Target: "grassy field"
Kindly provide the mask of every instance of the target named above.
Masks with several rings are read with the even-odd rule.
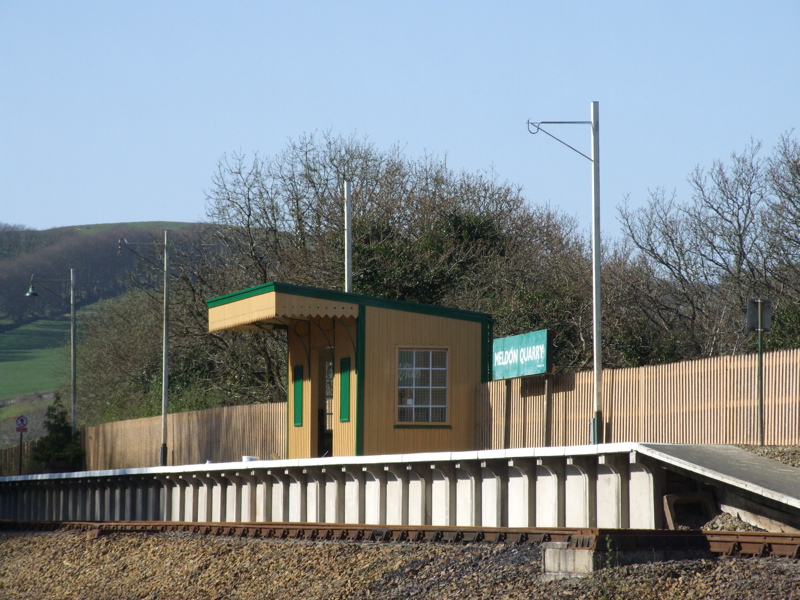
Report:
[[[70,324],[68,320],[60,321],[40,320],[33,323],[14,329],[4,331],[0,336],[0,400],[41,392],[55,390],[69,383],[70,362],[69,355]]]

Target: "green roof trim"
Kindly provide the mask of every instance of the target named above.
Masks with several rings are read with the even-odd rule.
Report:
[[[206,304],[208,309],[267,293],[274,292],[340,302],[397,310],[476,322],[491,322],[492,318],[490,314],[460,309],[443,307],[399,300],[395,300],[333,290],[295,285],[277,282],[269,282],[263,284],[207,300]]]

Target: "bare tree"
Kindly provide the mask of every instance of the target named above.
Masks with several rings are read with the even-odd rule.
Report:
[[[760,144],[752,141],[742,153],[733,153],[729,162],[715,161],[710,169],[696,168],[689,179],[693,192],[690,202],[681,203],[660,189],[653,192],[646,206],[633,210],[626,202],[618,211],[626,239],[636,251],[633,256],[646,276],[638,281],[635,292],[649,321],[664,330],[679,333],[679,357],[686,358],[738,353],[749,347],[750,339],[743,329],[744,309],[748,296],[772,297],[777,316],[795,297],[798,283],[798,230],[791,220],[797,218],[797,176],[797,144],[786,135],[771,160],[759,158]]]

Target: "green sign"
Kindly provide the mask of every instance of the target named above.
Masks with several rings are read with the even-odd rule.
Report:
[[[549,330],[541,330],[519,335],[493,340],[492,365],[492,380],[498,380],[545,373],[549,371]]]

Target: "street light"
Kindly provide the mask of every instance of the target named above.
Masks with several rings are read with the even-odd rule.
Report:
[[[589,160],[592,164],[592,243],[593,265],[593,343],[594,365],[594,388],[593,403],[594,415],[590,422],[590,443],[597,444],[603,442],[602,427],[602,363],[601,340],[601,284],[600,213],[600,204],[599,197],[600,193],[599,148],[599,103],[594,100],[591,104],[591,121],[549,121],[534,122],[528,121],[527,125],[529,133],[535,134],[541,131],[552,138]],[[541,128],[542,124],[562,125],[570,124],[591,125],[591,156],[588,156]]]
[[[163,246],[164,250],[163,264],[164,284],[163,314],[162,367],[162,441],[159,454],[161,466],[167,466],[167,431],[168,397],[169,357],[169,285],[170,281],[169,270],[169,230],[165,230]],[[144,243],[131,243],[122,237],[118,242],[118,252],[122,253],[122,246],[143,246],[162,245],[158,242]]]
[[[31,277],[29,290],[25,294],[26,297],[39,297],[34,287],[38,283],[70,283],[70,295],[69,299],[70,307],[71,339],[71,396],[72,426],[73,434],[77,433],[77,412],[76,389],[76,327],[75,304],[75,270],[70,268],[70,280],[57,280],[37,279],[34,273]],[[67,301],[65,298],[42,285],[41,287],[62,300]]]

